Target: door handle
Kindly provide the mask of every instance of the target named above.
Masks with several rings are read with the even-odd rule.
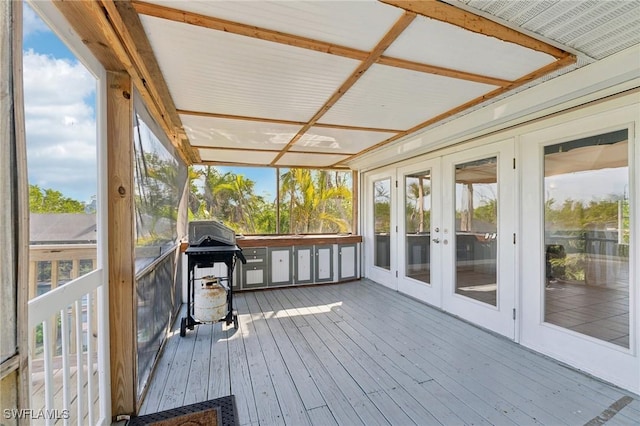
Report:
[[[431,240],[435,243],[439,243],[440,241],[440,239],[438,238],[434,238]]]

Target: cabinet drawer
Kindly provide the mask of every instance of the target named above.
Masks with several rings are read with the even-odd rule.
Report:
[[[243,254],[247,260],[247,262],[252,261],[264,261],[266,262],[267,253],[267,249],[265,248],[251,248],[243,250]]]
[[[245,257],[250,255],[261,256],[266,256],[267,250],[267,248],[249,248],[247,249],[243,249],[243,253]]]

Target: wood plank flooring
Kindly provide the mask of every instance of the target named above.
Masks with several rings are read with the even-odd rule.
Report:
[[[227,328],[223,323],[200,325],[181,339],[176,328],[165,346],[141,409],[142,415],[231,394],[235,395],[241,425],[527,425],[582,425],[598,419],[606,409],[627,395],[633,399],[606,422],[612,425],[638,425],[640,417],[640,397],[582,374],[528,350],[508,340],[482,330],[368,280],[344,284],[286,288],[235,294],[234,301],[239,314],[239,329]]]

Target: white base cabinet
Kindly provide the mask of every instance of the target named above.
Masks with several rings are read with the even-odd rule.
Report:
[[[286,247],[282,248],[278,247],[279,248],[268,248],[269,256],[270,278],[268,283],[268,287],[289,285],[293,284],[292,263],[292,247]]]
[[[355,244],[344,244],[338,246],[338,271],[339,273],[338,280],[343,281],[343,280],[354,279],[358,277],[357,248],[359,247]]]
[[[314,282],[314,251],[313,246],[294,246],[294,280],[296,284],[310,284]]]
[[[253,247],[242,250],[248,263],[235,265],[238,273],[234,288],[238,290],[253,289],[320,283],[330,283],[360,278],[359,259],[360,243],[343,244],[296,245],[284,247]]]
[[[334,261],[333,256],[333,245],[322,245],[318,246],[315,246],[314,250],[315,254],[315,283],[331,282],[334,281],[333,270]]]

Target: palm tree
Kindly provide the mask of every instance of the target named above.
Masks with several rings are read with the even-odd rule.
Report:
[[[351,190],[345,185],[332,182],[330,171],[312,171],[308,169],[290,169],[281,176],[282,191],[287,197],[283,201],[287,202],[289,210],[289,232],[298,233],[324,232],[326,225],[331,224],[340,232],[345,232],[348,228],[348,224],[340,213],[340,209],[333,206],[335,200],[351,201]]]
[[[206,166],[203,173],[204,180],[203,199],[205,206],[206,217],[211,218],[225,218],[230,209],[229,205],[230,197],[228,190],[228,185],[230,178],[229,173],[223,174],[213,166]]]
[[[382,181],[375,182],[374,187],[374,232],[377,234],[386,233],[390,233],[390,220],[391,216],[390,203],[390,180],[384,180]]]
[[[206,210],[206,206],[204,201],[200,195],[197,187],[196,182],[204,177],[204,171],[189,165],[188,170],[188,182],[189,187],[188,200],[188,212],[189,220],[205,217],[204,213]]]
[[[304,192],[308,193],[310,188],[312,189],[310,171],[307,169],[298,169],[292,168],[281,175],[281,191],[285,194],[287,194],[288,200],[284,199],[283,201],[288,201],[289,213],[289,224],[288,229],[289,233],[298,233],[299,229],[294,224],[301,221],[302,210],[300,206],[304,205]]]
[[[254,205],[255,197],[254,192],[255,182],[247,178],[243,175],[238,175],[230,173],[224,175],[228,177],[227,182],[219,185],[217,191],[229,191],[231,199],[235,202],[235,213],[234,217],[239,220],[239,223],[244,225],[239,228],[248,233],[256,233],[256,226],[253,218],[255,213]]]
[[[417,226],[412,227],[412,229],[416,229],[417,232],[424,232],[425,220],[425,197],[430,196],[430,188],[429,184],[425,184],[425,177],[421,175],[417,177],[417,182],[414,180],[417,176],[411,176],[412,180],[407,186],[406,191],[406,197],[413,207],[413,209],[408,218],[411,222],[417,222]]]

